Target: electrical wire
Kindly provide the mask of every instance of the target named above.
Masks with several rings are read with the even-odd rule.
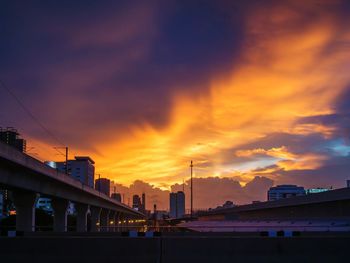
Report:
[[[27,113],[32,120],[52,139],[60,145],[64,147],[66,147],[64,143],[39,121],[39,120],[22,102],[15,93],[10,90],[4,82],[0,79],[0,86],[15,100],[22,109],[23,110]],[[54,147],[55,150],[60,154],[64,156],[66,155],[64,154],[56,148]]]

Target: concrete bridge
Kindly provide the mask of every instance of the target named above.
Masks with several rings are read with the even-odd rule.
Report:
[[[273,201],[261,202],[252,204],[237,206],[232,208],[212,210],[214,211],[203,212],[198,215],[199,220],[203,221],[226,220],[258,220],[262,219],[275,220],[301,220],[305,219],[312,220],[335,219],[346,219],[350,220],[350,188],[342,188],[334,190],[318,193],[310,194],[303,196],[299,196]]]
[[[74,203],[77,213],[77,224],[76,228],[78,232],[87,232],[88,213],[91,218],[91,231],[101,231],[116,230],[129,225],[127,224],[143,221],[145,215],[87,186],[67,175],[56,170],[4,143],[0,142],[0,187],[11,190],[13,194],[14,203],[16,208],[16,230],[28,232],[35,231],[35,204],[39,194],[51,198],[54,212],[54,222],[53,229],[57,232],[63,232],[67,231],[67,209],[70,201]]]

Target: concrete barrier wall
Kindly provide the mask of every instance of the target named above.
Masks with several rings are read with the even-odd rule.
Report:
[[[245,211],[240,212],[236,215],[232,215],[232,218],[237,219],[243,220],[248,219],[254,219],[265,218],[282,220],[285,219],[302,219],[306,218],[310,219],[318,219],[337,218],[341,219],[346,218],[350,218],[350,200],[339,200],[337,201],[329,202],[314,204],[295,206],[281,207],[268,209]],[[231,219],[230,215],[226,215],[226,219]]]
[[[48,262],[53,263],[58,262],[62,263],[73,262],[102,262],[176,262],[298,262],[346,262],[348,258],[348,246],[350,237],[308,237],[286,238],[240,237],[215,237],[194,236],[190,237],[162,237],[150,238],[140,237],[136,238],[124,237],[32,237],[0,238],[0,262],[20,262]]]
[[[198,215],[199,220],[220,220],[220,216],[224,216],[226,220],[237,220],[251,219],[255,220],[264,219],[278,219],[276,220],[288,219],[309,218],[307,219],[350,218],[350,188],[342,188],[335,190],[312,194],[282,199],[274,201],[262,202],[246,205],[242,205],[231,208],[216,210],[207,212],[203,212]]]

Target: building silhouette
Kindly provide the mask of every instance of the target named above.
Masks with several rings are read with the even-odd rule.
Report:
[[[267,197],[268,201],[273,201],[277,200],[291,197],[296,196],[301,196],[306,194],[304,187],[293,185],[278,185],[274,187],[272,187],[270,188],[267,193]]]
[[[184,192],[180,191],[176,192],[178,193],[170,193],[170,211],[169,216],[172,218],[180,218],[184,216],[185,214],[185,196]]]
[[[121,198],[121,194],[119,193],[112,193],[111,196],[111,198],[117,200],[115,201],[121,202],[122,201]]]
[[[17,149],[22,152],[25,152],[26,150],[26,141],[23,139],[19,138],[19,134],[17,130],[11,127],[4,128],[0,127],[0,141],[1,141]]]
[[[170,193],[169,198],[170,203],[170,207],[169,216],[172,218],[176,218],[177,216],[177,193]]]
[[[109,197],[110,195],[110,185],[111,181],[109,179],[105,178],[99,178],[95,180],[95,189],[100,192],[103,193]]]
[[[135,195],[137,194],[133,195],[133,199],[132,208],[139,211],[141,209],[142,209],[141,199],[140,199],[139,195]]]
[[[76,156],[74,160],[68,160],[67,165],[68,166],[67,170],[69,175],[78,180],[83,184],[88,186],[92,188],[94,188],[95,167],[94,166],[95,163],[90,157],[86,156]],[[57,170],[64,173],[66,172],[66,163],[64,162],[57,162],[56,165]]]

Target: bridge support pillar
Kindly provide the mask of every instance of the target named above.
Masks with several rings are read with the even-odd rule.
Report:
[[[35,206],[38,196],[36,193],[24,191],[16,190],[13,193],[14,204],[16,208],[16,231],[34,232],[35,230]]]
[[[115,215],[115,230],[116,232],[120,232],[120,228],[121,226],[119,222],[120,222],[120,212],[116,212]]]
[[[126,221],[125,215],[126,214],[122,213],[120,215],[120,220],[121,222],[120,227],[120,231],[123,232],[127,231],[126,227],[126,223],[125,219]]]
[[[109,228],[109,216],[110,210],[106,209],[102,209],[100,219],[100,228],[102,232],[108,232]]]
[[[125,223],[124,227],[125,231],[129,231],[130,229],[129,225],[129,221],[130,219],[128,215],[124,215],[124,219]]]
[[[134,224],[133,221],[134,223],[133,219],[134,220],[132,216],[130,216],[128,220],[129,231],[130,230],[134,231],[135,230],[134,228]]]
[[[89,206],[86,204],[76,203],[76,208],[77,216],[76,220],[77,226],[77,232],[86,232],[87,230],[87,215],[89,210]]]
[[[99,232],[100,230],[100,219],[101,211],[102,209],[98,207],[92,206],[90,207],[91,217],[91,232]]]
[[[52,201],[52,205],[54,212],[54,221],[53,228],[55,232],[67,232],[67,212],[69,204],[69,201],[64,199],[57,198],[53,198]]]
[[[116,225],[115,216],[117,212],[112,210],[110,210],[109,214],[109,218],[108,222],[109,230],[107,231],[111,232],[115,232],[116,230]]]

